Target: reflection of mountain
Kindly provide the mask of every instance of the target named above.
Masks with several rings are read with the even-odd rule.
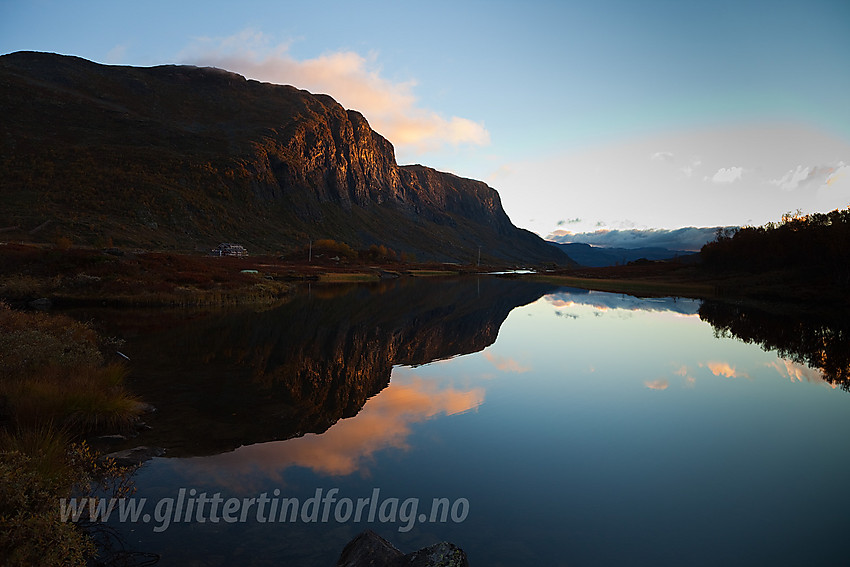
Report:
[[[850,391],[850,324],[839,314],[832,316],[818,316],[810,314],[791,315],[764,311],[757,309],[707,300],[699,309],[700,318],[710,323],[718,336],[731,336],[748,343],[754,343],[769,351],[775,350],[781,357],[820,370],[825,381]],[[793,373],[802,373],[798,368]]]
[[[272,310],[259,313],[233,313],[199,318],[161,332],[129,337],[126,351],[132,360],[134,390],[161,410],[150,421],[155,430],[145,434],[145,443],[166,446],[175,455],[216,453],[246,444],[293,437],[309,432],[323,432],[340,419],[356,415],[368,399],[387,387],[393,365],[417,365],[457,355],[480,351],[494,342],[502,323],[513,308],[536,300],[553,288],[541,284],[484,277],[479,280],[453,281],[400,280],[385,285],[313,289]]]
[[[548,295],[546,299],[556,307],[567,307],[573,305],[588,305],[602,310],[613,309],[621,309],[633,311],[669,311],[691,316],[698,312],[700,305],[700,300],[672,297],[650,298],[641,298],[629,295],[574,288],[561,288],[558,292]]]

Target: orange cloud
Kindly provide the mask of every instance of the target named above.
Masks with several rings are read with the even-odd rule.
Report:
[[[489,352],[484,353],[485,358],[499,370],[505,372],[523,373],[528,372],[531,368],[520,364],[513,359],[496,355]]]
[[[788,378],[793,382],[825,383],[835,388],[838,384],[829,384],[823,379],[823,375],[819,370],[785,359],[780,359],[767,365],[773,368],[781,375]]]
[[[392,81],[381,76],[376,54],[365,57],[352,51],[331,52],[311,59],[299,60],[290,55],[288,44],[273,45],[269,37],[259,32],[247,30],[237,35],[221,39],[200,39],[180,55],[182,59],[195,65],[220,67],[258,80],[280,84],[288,84],[317,93],[329,94],[346,108],[357,110],[365,116],[375,130],[392,142],[400,152],[422,152],[436,149],[444,145],[486,145],[490,143],[490,134],[483,125],[465,118],[454,116],[446,118],[434,111],[419,106],[414,92],[415,81]]]
[[[338,476],[351,474],[362,469],[376,452],[387,448],[406,449],[412,424],[424,421],[439,414],[451,415],[469,411],[481,405],[484,399],[484,389],[458,390],[451,388],[440,389],[434,382],[418,378],[413,378],[394,382],[367,403],[355,417],[341,420],[323,434],[308,434],[303,437],[242,447],[230,453],[213,457],[215,466],[227,468],[231,473],[259,466],[273,476],[291,466],[305,467],[319,473]]]
[[[749,376],[745,373],[737,371],[734,366],[724,362],[708,362],[706,363],[700,363],[700,367],[707,367],[714,376],[723,376],[733,378],[737,378],[742,377],[746,378]]]
[[[665,379],[658,379],[651,381],[645,381],[644,384],[647,388],[655,390],[666,390],[669,386],[669,382]]]

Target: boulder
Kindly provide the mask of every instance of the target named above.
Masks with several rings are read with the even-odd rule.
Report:
[[[52,309],[52,301],[48,298],[39,298],[29,302],[29,306],[34,309],[39,310],[44,310],[44,311]]]
[[[157,447],[138,446],[134,448],[110,453],[103,455],[102,459],[114,459],[117,465],[122,466],[137,466],[150,459],[161,456],[165,454],[165,449]]]
[[[366,530],[349,542],[344,549],[337,563],[337,567],[470,567],[465,552],[453,544],[446,542],[441,542],[408,554],[404,554],[389,542],[371,530]]]

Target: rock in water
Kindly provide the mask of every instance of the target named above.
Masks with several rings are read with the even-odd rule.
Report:
[[[405,555],[386,540],[371,530],[367,530],[361,533],[346,545],[337,563],[337,567],[470,567],[465,552],[452,543],[441,542]]]
[[[446,542],[441,542],[403,556],[390,564],[393,567],[470,567],[465,552],[452,543]]]
[[[365,530],[346,545],[337,563],[337,567],[343,567],[388,566],[396,559],[403,557],[403,553],[386,540],[371,530]]]
[[[166,451],[162,448],[154,447],[139,446],[131,449],[110,453],[103,456],[104,459],[112,459],[120,466],[137,466],[150,459],[164,455]]]

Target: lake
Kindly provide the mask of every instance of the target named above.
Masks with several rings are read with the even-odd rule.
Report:
[[[111,522],[127,549],[161,555],[159,565],[276,565],[333,566],[348,540],[370,528],[407,553],[444,539],[463,547],[474,566],[717,565],[845,565],[847,560],[842,530],[850,511],[850,497],[841,484],[850,467],[847,329],[838,316],[832,321],[690,299],[633,297],[488,276],[455,280],[406,279],[361,286],[306,286],[287,302],[271,308],[196,312],[108,311],[93,314],[108,331],[125,339],[133,390],[159,410],[145,419],[152,427],[133,443],[166,447],[168,455],[146,462],[136,474],[136,499],[145,498],[149,522]]]

